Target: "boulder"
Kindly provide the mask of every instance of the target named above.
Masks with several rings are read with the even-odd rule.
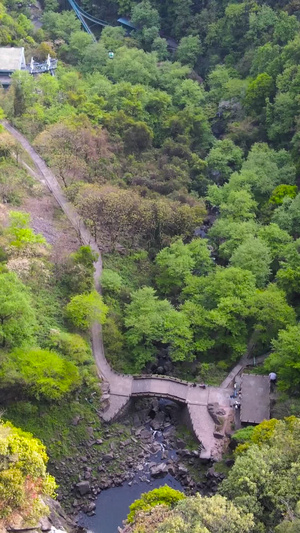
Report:
[[[96,508],[96,504],[95,502],[91,502],[87,504],[83,509],[83,510],[85,513],[89,513],[95,510]]]
[[[43,532],[51,530],[52,526],[52,525],[48,517],[42,517],[40,520],[39,525],[42,532],[43,530]]]
[[[165,475],[167,473],[168,469],[166,464],[164,463],[160,463],[151,467],[150,468],[150,473],[152,477],[161,477]]]
[[[175,469],[174,464],[170,464],[169,466],[168,464],[168,472],[171,476],[175,476]]]
[[[82,496],[89,493],[91,489],[90,488],[90,482],[87,480],[83,480],[76,484],[76,487],[80,495]]]
[[[184,475],[188,474],[188,470],[185,466],[184,464],[180,463],[178,465],[178,474],[180,475]]]
[[[108,454],[104,454],[103,457],[103,461],[108,462],[112,461],[114,458],[114,454],[112,453],[106,453]]]
[[[223,439],[224,437],[225,436],[221,433],[217,431],[213,431],[215,432],[213,434],[216,439]]]

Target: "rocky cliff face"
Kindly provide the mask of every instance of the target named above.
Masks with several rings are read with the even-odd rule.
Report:
[[[13,526],[5,528],[2,531],[0,528],[0,533],[9,533],[13,532],[22,533],[61,533],[78,533],[79,529],[76,525],[67,515],[62,508],[59,502],[56,501],[48,497],[44,499],[44,503],[48,506],[49,510],[48,516],[42,517],[39,522],[39,523],[34,526],[28,526],[25,522],[24,518],[20,515],[15,517],[15,522]]]

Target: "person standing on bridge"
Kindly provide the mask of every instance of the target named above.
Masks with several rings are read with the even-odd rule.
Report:
[[[272,393],[275,389],[275,388],[277,380],[277,374],[274,372],[270,372],[269,376],[271,391]]]

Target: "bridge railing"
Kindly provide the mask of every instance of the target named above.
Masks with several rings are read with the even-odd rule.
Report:
[[[132,376],[134,380],[145,379],[153,379],[170,381],[176,383],[177,383],[188,386],[195,386],[195,383],[184,380],[171,376],[156,374],[147,374],[149,375],[141,374],[134,374]],[[197,383],[196,386],[198,386],[202,388],[204,387],[204,384]]]
[[[29,73],[33,74],[37,74],[39,73],[48,72],[54,70],[57,68],[57,59],[51,59],[50,64],[50,66],[46,61],[42,63],[34,63],[32,68],[30,65],[26,65],[26,69]]]

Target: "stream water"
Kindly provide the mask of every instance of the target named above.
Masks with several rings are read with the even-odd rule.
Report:
[[[139,498],[143,492],[147,492],[152,489],[160,487],[166,484],[171,487],[178,490],[183,490],[181,483],[169,474],[162,478],[153,480],[149,483],[144,481],[140,481],[138,474],[130,487],[127,484],[102,491],[98,497],[96,503],[96,514],[90,517],[82,513],[77,524],[95,533],[117,533],[118,526],[122,526],[122,522],[129,513],[129,505],[135,500]]]

